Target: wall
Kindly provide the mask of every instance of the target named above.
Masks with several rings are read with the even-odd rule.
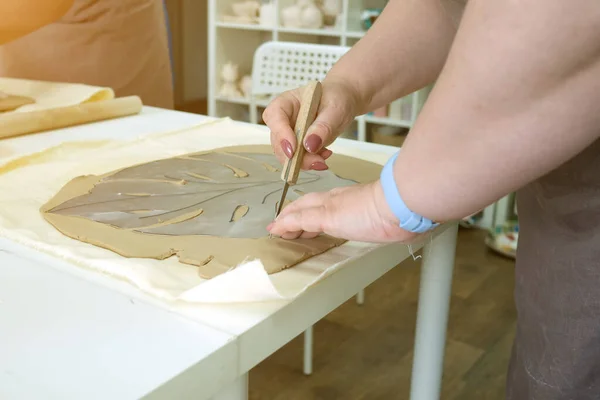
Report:
[[[208,62],[207,58],[208,30],[208,0],[165,0],[167,7],[171,29],[174,64],[175,86],[175,101],[177,107],[181,107],[188,103],[207,98],[207,86]]]

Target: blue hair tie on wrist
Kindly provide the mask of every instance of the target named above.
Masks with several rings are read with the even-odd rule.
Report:
[[[411,211],[406,205],[399,194],[394,176],[393,167],[399,153],[397,151],[384,166],[380,176],[380,180],[386,201],[393,213],[400,222],[399,226],[405,230],[416,233],[422,233],[434,228],[439,225],[430,220]]]

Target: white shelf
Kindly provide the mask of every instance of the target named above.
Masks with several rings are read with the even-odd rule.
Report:
[[[216,96],[216,101],[226,102],[235,104],[246,105],[250,105],[250,100],[249,98],[241,97],[234,97]],[[257,99],[254,103],[259,106],[265,107],[270,103],[270,99]]]
[[[233,29],[272,32],[290,33],[294,34],[322,36],[339,37],[345,36],[349,38],[362,38],[366,32],[355,31],[351,32],[344,32],[338,29],[306,29],[296,28],[276,27],[272,27],[255,24],[224,22],[220,21],[215,23],[216,28],[220,28]]]
[[[248,98],[242,97],[234,97],[216,96],[216,101],[226,102],[235,104],[248,105],[250,104],[250,100]]]
[[[335,37],[340,37],[344,34],[342,31],[334,29],[303,29],[289,28],[281,27],[276,29],[278,32],[287,33],[301,34],[306,35],[328,36]]]
[[[221,28],[236,29],[247,30],[264,31],[268,32],[273,30],[273,28],[255,24],[233,23],[225,22],[216,22],[216,27]]]
[[[250,116],[251,103],[249,97],[230,98],[218,95],[221,82],[220,74],[223,65],[228,62],[238,65],[240,77],[251,72],[253,55],[258,46],[267,41],[287,41],[344,46],[352,46],[367,33],[361,29],[360,16],[362,7],[368,4],[362,0],[343,0],[342,14],[338,18],[340,23],[334,27],[319,29],[288,28],[281,26],[281,11],[287,6],[291,4],[292,0],[272,0],[276,10],[276,16],[272,26],[250,23],[226,22],[222,16],[232,12],[232,5],[239,0],[209,0],[209,79],[208,114],[213,117],[238,116],[244,120]],[[412,109],[417,111],[408,116],[402,114],[402,119],[376,117],[364,115],[357,118],[357,128],[360,140],[364,140],[368,136],[366,132],[369,125],[375,125],[410,128],[413,124],[427,94],[416,93],[403,99],[412,103]],[[272,99],[260,98],[255,102],[258,107],[266,107]],[[385,4],[385,0],[381,0],[381,4]]]
[[[410,128],[412,125],[412,121],[404,120],[397,120],[385,117],[376,117],[368,115],[364,116],[366,122],[381,125]]]
[[[350,32],[346,32],[345,36],[349,38],[354,38],[359,39],[363,37],[364,36],[366,32],[358,31],[348,31]]]
[[[272,32],[290,33],[294,34],[322,36],[339,37],[345,36],[349,38],[356,38],[354,39],[362,38],[365,34],[365,32],[358,31],[346,32],[336,29],[306,29],[296,28],[276,27],[272,27],[255,24],[238,23],[224,22],[220,21],[215,23],[216,28],[220,28],[233,29]]]

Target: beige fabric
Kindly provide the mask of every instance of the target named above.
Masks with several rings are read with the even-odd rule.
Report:
[[[34,99],[35,103],[23,105],[12,112],[23,112],[70,106],[92,101],[108,100],[115,97],[114,91],[110,88],[106,87],[97,87],[80,84],[75,84],[50,82],[0,77],[0,91],[8,94],[28,97]]]
[[[0,112],[12,111],[24,105],[34,103],[34,99],[27,97],[15,95],[9,95],[0,91]]]
[[[300,264],[294,268],[268,276],[260,260],[245,263],[207,282],[199,276],[197,267],[179,263],[176,257],[160,260],[122,257],[108,250],[72,239],[62,234],[44,220],[39,210],[47,202],[68,182],[75,177],[88,174],[101,174],[134,164],[227,146],[270,143],[267,131],[249,125],[223,120],[184,131],[158,135],[130,142],[114,142],[110,141],[79,143],[67,143],[48,150],[11,161],[0,167],[0,236],[61,258],[83,267],[104,273],[117,279],[127,281],[151,295],[164,300],[190,302],[219,302],[262,301],[294,297],[352,257],[377,248],[377,245],[349,242]],[[369,153],[358,149],[334,145],[335,152],[382,164],[390,157],[383,153]]]
[[[0,47],[0,77],[10,77],[44,81],[75,83],[112,88],[118,97],[138,95],[144,104],[164,108],[173,108],[173,92],[163,5],[161,0],[75,0],[74,5],[63,18],[32,33]]]

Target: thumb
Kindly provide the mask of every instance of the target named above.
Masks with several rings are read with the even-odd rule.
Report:
[[[341,108],[325,104],[319,111],[315,120],[308,130],[303,145],[309,153],[318,153],[319,151],[333,142],[345,124],[348,117],[343,109]]]

